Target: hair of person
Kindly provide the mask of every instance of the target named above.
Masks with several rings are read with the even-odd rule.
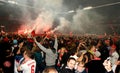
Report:
[[[20,49],[20,53],[23,54],[27,48],[24,46]]]
[[[51,47],[52,52],[55,54],[56,53],[56,49],[53,47]]]
[[[89,62],[87,61],[89,60],[87,55],[84,55],[82,61],[85,63]]]
[[[45,68],[42,73],[58,73],[58,72],[55,68],[51,67],[47,67],[49,68]]]
[[[77,57],[80,57],[82,54],[82,52],[77,52]]]
[[[88,48],[88,50],[91,50],[91,48],[94,48],[92,47],[96,45],[90,45]]]
[[[48,46],[52,51],[55,55],[56,52],[56,49],[54,47],[54,43],[52,39],[51,38],[48,42]]]
[[[86,52],[84,55],[85,58],[83,58],[83,61],[86,61],[87,59],[88,62],[92,60],[94,57],[94,55],[89,52]]]
[[[72,60],[76,61],[76,59],[71,57],[69,58],[68,58],[67,62],[70,62],[68,61]]]
[[[31,51],[34,53],[35,52],[40,52],[42,50],[38,48],[40,47],[37,46],[35,47],[33,47]]]
[[[25,49],[25,54],[29,57],[33,59],[34,58],[34,54],[27,48],[27,46],[22,47]]]
[[[84,64],[85,67],[85,62],[84,61],[80,61],[79,60],[78,65],[80,64]]]

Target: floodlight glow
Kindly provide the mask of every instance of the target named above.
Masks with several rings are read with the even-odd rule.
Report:
[[[72,13],[76,11],[73,10],[69,10],[71,11],[68,11],[68,13]]]
[[[88,6],[88,7],[83,8],[83,10],[88,10],[94,8],[92,6]]]
[[[8,3],[15,4],[17,4],[17,2],[9,0]]]

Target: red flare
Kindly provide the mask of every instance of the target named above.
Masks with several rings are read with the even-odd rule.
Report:
[[[31,33],[34,38],[35,34],[36,36],[35,31],[34,29]]]

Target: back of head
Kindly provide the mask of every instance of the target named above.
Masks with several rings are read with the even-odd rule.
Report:
[[[58,72],[55,68],[51,67],[44,69],[42,73],[58,73]]]
[[[27,56],[32,59],[34,59],[34,55],[33,52],[30,51],[27,47],[27,46],[22,47],[25,49],[24,51]]]

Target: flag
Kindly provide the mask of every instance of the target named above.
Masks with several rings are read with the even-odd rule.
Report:
[[[33,37],[37,34],[35,34],[35,31],[34,29],[31,33],[31,34]]]

